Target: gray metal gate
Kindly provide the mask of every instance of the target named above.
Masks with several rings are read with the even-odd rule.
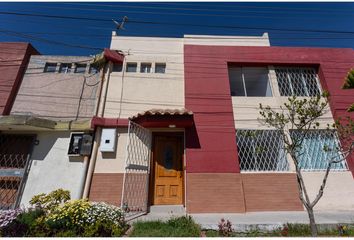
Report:
[[[29,169],[30,157],[35,137],[34,135],[26,135],[4,134],[0,134],[0,209],[10,209],[18,207],[20,202],[22,193],[28,172]]]
[[[129,123],[127,144],[126,149],[126,160],[121,203],[122,207],[125,211],[125,216],[127,220],[137,217],[143,214],[147,213],[148,202],[150,163],[152,135],[150,131],[131,121]]]

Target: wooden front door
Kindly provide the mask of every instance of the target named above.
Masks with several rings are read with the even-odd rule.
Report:
[[[154,140],[154,146],[153,161],[154,167],[153,183],[153,188],[152,205],[176,205],[183,204],[183,135],[155,135]]]

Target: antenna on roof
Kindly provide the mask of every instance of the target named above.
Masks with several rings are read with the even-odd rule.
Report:
[[[124,23],[128,21],[128,17],[126,16],[124,16],[121,23],[118,22],[113,19],[112,20],[116,25],[116,29],[119,30],[125,30],[124,25]]]

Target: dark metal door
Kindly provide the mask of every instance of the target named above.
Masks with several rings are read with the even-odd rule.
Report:
[[[21,199],[22,193],[29,169],[30,157],[32,150],[35,137],[34,135],[1,134],[0,135],[0,209],[9,209],[18,207]]]

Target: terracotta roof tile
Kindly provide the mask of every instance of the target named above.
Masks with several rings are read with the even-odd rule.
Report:
[[[131,120],[133,120],[143,116],[148,116],[167,115],[193,115],[193,112],[183,108],[181,109],[151,109],[137,114],[129,118]]]

